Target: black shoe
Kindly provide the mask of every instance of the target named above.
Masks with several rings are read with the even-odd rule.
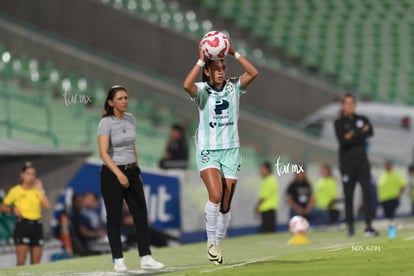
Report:
[[[367,237],[375,237],[379,236],[379,232],[372,228],[366,228],[364,232],[364,236]]]

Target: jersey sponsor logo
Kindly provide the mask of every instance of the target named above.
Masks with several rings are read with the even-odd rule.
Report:
[[[223,99],[223,100],[216,101],[215,109],[214,110],[216,115],[221,115],[223,111],[224,110],[228,109],[229,105],[229,102],[228,101]]]
[[[209,122],[209,125],[211,128],[215,128],[217,124],[216,122],[211,122],[213,121]]]
[[[219,123],[211,121],[210,120],[209,125],[211,128],[220,127],[230,126],[234,125],[234,122]]]

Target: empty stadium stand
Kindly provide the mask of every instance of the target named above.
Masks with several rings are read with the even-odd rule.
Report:
[[[74,72],[65,70],[51,62],[41,62],[24,54],[20,55],[0,44],[0,97],[2,98],[0,116],[0,136],[40,145],[44,145],[67,149],[76,149],[93,150],[94,156],[98,157],[96,142],[96,132],[106,95],[106,90],[108,86],[105,82],[86,78]],[[138,100],[132,96],[128,110],[137,116],[137,142],[141,161],[143,166],[152,167],[158,166],[158,161],[162,155],[169,131],[169,127],[177,117],[168,105],[157,103],[150,99]],[[246,165],[256,166],[260,158],[253,148],[246,147],[243,151]],[[193,148],[194,144],[191,138],[189,144]],[[195,165],[191,154],[191,166]],[[194,131],[195,123],[188,132]]]
[[[199,6],[210,9],[216,14],[231,21],[259,40],[263,41],[263,47],[270,51],[277,49],[291,59],[325,77],[332,78],[341,86],[354,91],[360,96],[378,101],[410,104],[414,104],[414,89],[412,76],[414,72],[414,56],[412,50],[414,46],[413,34],[414,28],[414,2],[407,0],[396,1],[390,0],[369,0],[365,1],[355,0],[327,0],[313,1],[291,0],[231,0],[227,1],[213,0],[195,1]]]

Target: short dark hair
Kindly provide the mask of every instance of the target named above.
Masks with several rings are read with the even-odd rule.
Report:
[[[332,176],[332,168],[330,164],[326,163],[322,165],[322,168],[326,169],[328,176]]]
[[[350,92],[346,92],[342,98],[341,102],[343,103],[346,98],[352,98],[355,103],[356,101],[356,97]]]
[[[180,132],[180,133],[184,135],[185,131],[184,127],[180,124],[176,123],[174,123],[171,127],[172,130],[176,130]]]
[[[272,164],[268,161],[263,161],[265,162],[262,162],[261,166],[265,168],[270,172],[268,173],[272,173],[273,172],[273,168]]]
[[[412,165],[409,165],[408,170],[409,173],[414,172],[414,164],[410,164]]]
[[[84,197],[89,195],[93,196],[94,199],[99,202],[99,197],[97,193],[90,191],[85,192],[82,196]]]

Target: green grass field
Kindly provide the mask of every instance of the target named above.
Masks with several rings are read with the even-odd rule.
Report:
[[[414,219],[406,219],[402,221],[402,229],[397,231],[397,236],[394,240],[387,237],[387,229],[383,223],[378,224],[381,234],[379,238],[363,238],[361,224],[356,235],[352,238],[347,237],[345,231],[314,231],[306,235],[313,242],[308,245],[288,245],[287,241],[292,237],[289,233],[255,235],[238,238],[230,238],[224,241],[221,246],[225,264],[218,266],[214,266],[207,261],[205,250],[205,243],[201,243],[153,250],[154,256],[167,265],[166,269],[160,272],[166,275],[195,275],[199,274],[230,275],[414,275]],[[130,270],[126,273],[115,273],[112,268],[111,257],[106,255],[73,259],[27,267],[4,269],[0,270],[0,275],[126,275],[155,274],[139,270],[139,260],[135,250],[125,253],[126,263]]]

